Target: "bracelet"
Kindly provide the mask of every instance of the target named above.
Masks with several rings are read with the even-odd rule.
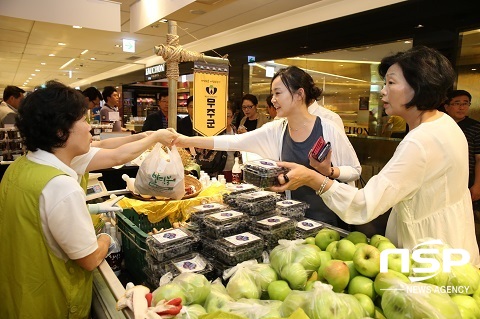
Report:
[[[316,195],[319,196],[322,194],[323,194],[325,188],[329,180],[329,179],[326,175],[325,178],[322,183],[319,189],[319,190],[316,191]]]
[[[331,172],[329,176],[328,177],[332,178],[334,174],[335,170],[334,172],[334,167],[331,167]]]

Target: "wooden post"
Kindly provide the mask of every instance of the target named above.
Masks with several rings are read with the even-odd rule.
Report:
[[[172,128],[177,129],[177,94],[178,78],[172,78],[168,77],[168,101],[169,105],[168,112],[168,126]],[[173,35],[177,35],[177,25],[176,21],[172,21],[168,20],[168,33]],[[177,63],[178,67],[178,61],[173,63]],[[169,66],[167,63],[167,70]]]

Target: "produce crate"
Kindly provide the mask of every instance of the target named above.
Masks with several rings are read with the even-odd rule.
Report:
[[[117,212],[117,222],[122,238],[122,247],[124,254],[125,267],[135,284],[143,284],[147,283],[147,276],[144,272],[144,269],[147,265],[145,257],[148,247],[146,243],[147,233],[151,231],[155,228],[159,230],[162,228],[170,228],[171,226],[168,217],[157,223],[151,223],[146,215],[142,214],[138,214],[134,209],[124,209],[123,212]]]

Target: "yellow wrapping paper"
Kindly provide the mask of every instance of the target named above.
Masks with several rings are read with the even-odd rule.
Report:
[[[173,200],[165,201],[159,200],[145,201],[126,197],[119,201],[118,205],[123,208],[132,208],[139,214],[147,215],[148,219],[151,223],[156,223],[168,217],[171,224],[175,222],[183,222],[189,219],[190,216],[188,208],[211,202],[223,202],[222,195],[227,192],[225,185],[219,182],[215,182],[201,191],[196,197],[180,200]]]

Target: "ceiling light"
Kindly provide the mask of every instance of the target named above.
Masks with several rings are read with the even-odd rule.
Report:
[[[475,68],[470,69],[473,71],[474,71],[478,70]]]
[[[59,69],[63,69],[64,68],[70,64],[74,61],[75,61],[75,58],[73,58],[71,59],[59,68]]]
[[[96,58],[95,57],[91,57],[90,60],[96,60]]]
[[[413,43],[409,40],[404,41],[405,44],[409,44]]]
[[[161,19],[157,22],[163,23],[167,23],[169,21],[166,19]]]
[[[29,77],[28,80],[31,80],[33,78]]]
[[[31,76],[36,76],[36,74],[31,74]]]
[[[66,46],[66,44],[61,42],[57,43],[59,46]]]
[[[86,49],[85,50],[81,52],[81,55],[87,54],[86,53],[90,50]]]
[[[39,63],[42,65],[46,65],[46,63],[44,62]]]
[[[35,69],[36,72],[40,72],[42,70],[38,69]]]
[[[421,24],[417,24],[419,25],[415,26],[415,28],[421,28],[425,27]]]
[[[123,47],[121,45],[117,44],[114,46],[118,48]]]
[[[201,15],[206,13],[206,11],[202,10],[190,10],[190,13],[193,14],[197,15]]]
[[[54,57],[56,55],[52,53],[53,54],[49,54],[50,57]]]
[[[74,24],[73,28],[78,29],[82,29],[83,27],[75,25]]]

